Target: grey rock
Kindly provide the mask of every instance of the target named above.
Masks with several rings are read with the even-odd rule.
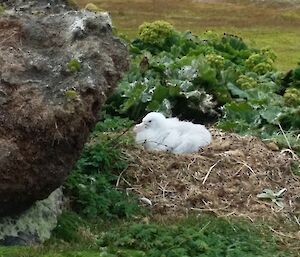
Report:
[[[59,13],[68,11],[75,8],[76,10],[76,5],[70,5],[71,1],[59,0],[34,0],[30,1],[26,0],[2,0],[0,2],[6,9],[15,11],[16,12],[21,12],[40,15],[44,14]]]
[[[5,246],[18,245],[32,245],[38,243],[44,242],[45,240],[50,238],[51,232],[57,225],[57,217],[61,214],[63,206],[63,194],[61,188],[54,190],[47,199],[41,201],[37,201],[33,206],[20,215],[13,217],[8,217],[0,219],[0,244]]]
[[[111,21],[107,13],[94,13],[86,11],[70,11],[40,16],[17,12],[11,15],[7,14],[0,17],[0,190],[0,216],[15,215],[30,207],[37,200],[44,199],[54,190],[62,184],[77,159],[90,132],[97,120],[97,115],[107,96],[111,94],[117,83],[128,67],[128,55],[126,47],[120,40],[113,36],[111,29]]]

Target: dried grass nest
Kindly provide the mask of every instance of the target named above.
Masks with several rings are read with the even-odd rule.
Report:
[[[241,136],[230,133],[224,133],[212,128],[213,142],[201,151],[193,154],[176,155],[171,153],[144,150],[139,147],[135,146],[124,149],[125,154],[130,161],[129,168],[119,176],[119,184],[136,193],[142,198],[149,199],[153,205],[148,204],[154,215],[166,216],[181,216],[192,213],[211,212],[219,216],[244,216],[250,219],[269,217],[297,220],[299,226],[300,212],[300,177],[292,173],[291,163],[300,160],[288,151],[273,151],[261,140],[252,136]],[[288,189],[283,196],[284,208],[280,208],[270,201],[258,199],[257,195],[265,189],[270,189],[276,192],[284,188]],[[131,179],[124,179],[124,173],[126,173],[126,177]]]

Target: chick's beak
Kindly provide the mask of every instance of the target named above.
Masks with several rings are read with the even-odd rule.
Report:
[[[133,129],[134,132],[137,133],[141,132],[144,128],[145,130],[145,125],[142,121],[142,123],[135,125]]]

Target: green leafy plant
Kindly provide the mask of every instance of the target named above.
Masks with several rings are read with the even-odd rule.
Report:
[[[115,188],[115,184],[118,178],[116,174],[120,173],[125,169],[127,165],[126,161],[122,158],[120,150],[112,146],[101,143],[95,143],[86,146],[79,161],[65,183],[67,194],[71,197],[73,209],[82,214],[90,218],[101,217],[105,218],[128,217],[134,214],[142,213],[142,208],[138,206],[138,201],[131,195],[129,196],[124,192]]]
[[[97,123],[95,127],[94,132],[118,132],[128,128],[132,127],[134,123],[133,121],[127,118],[123,118],[118,116],[105,115],[107,114],[102,113],[101,115],[102,119],[101,121]]]
[[[276,56],[274,52],[272,50],[268,49],[262,49],[259,53],[255,53],[250,55],[248,59],[247,59],[245,63],[248,68],[254,72],[255,72],[260,75],[262,75],[266,73],[274,70],[274,62],[276,58]]]
[[[72,208],[80,214],[90,218],[100,217],[105,218],[119,218],[128,217],[135,215],[143,214],[145,210],[138,205],[138,200],[132,195],[127,193],[123,190],[115,187],[119,174],[126,169],[128,164],[121,151],[117,146],[114,137],[119,136],[115,134],[110,137],[105,133],[115,132],[121,129],[125,126],[131,126],[132,122],[129,120],[116,117],[107,118],[97,124],[90,143],[86,145],[79,159],[65,184],[65,191],[71,200]]]
[[[300,88],[288,87],[283,96],[284,98],[285,104],[289,106],[293,106],[296,107],[300,105]]]
[[[158,21],[151,23],[146,23],[140,27],[140,37],[130,42],[130,52],[132,61],[130,70],[121,82],[113,97],[108,100],[106,109],[112,112],[127,116],[137,121],[149,111],[159,111],[169,115],[175,115],[185,119],[192,119],[196,121],[203,121],[217,118],[221,113],[220,107],[226,103],[230,103],[241,97],[233,92],[232,87],[239,88],[241,93],[246,89],[260,87],[273,87],[272,92],[278,90],[277,83],[282,75],[274,70],[273,63],[276,57],[270,49],[254,49],[247,46],[241,38],[225,34],[220,36],[210,31],[198,37],[188,32],[183,33],[176,31],[167,23]]]
[[[107,102],[105,110],[112,115],[123,115],[137,121],[141,119],[147,112],[154,111],[162,112],[168,116],[172,116],[204,123],[218,120],[217,124],[220,129],[234,132],[259,136],[264,139],[279,141],[279,147],[290,147],[286,140],[281,140],[282,133],[280,125],[288,136],[294,151],[298,151],[298,144],[293,136],[299,135],[300,121],[299,93],[300,73],[300,68],[296,67],[285,75],[275,70],[274,65],[276,56],[270,48],[256,49],[248,47],[241,38],[231,35],[225,34],[221,36],[210,31],[203,34],[198,37],[188,32],[181,33],[161,22],[155,23],[148,23],[142,28],[149,33],[161,24],[166,30],[171,31],[167,36],[163,35],[160,42],[147,40],[140,37],[130,42],[131,68],[119,85],[117,91]],[[155,33],[157,38],[160,33]]]
[[[158,45],[159,46],[164,44],[166,39],[170,37],[175,33],[175,29],[174,28],[170,23],[163,21],[156,21],[152,23],[144,22],[139,28],[139,37],[143,42],[154,45]]]
[[[79,234],[78,231],[81,226],[87,226],[87,222],[82,219],[79,215],[74,212],[70,211],[65,211],[59,216],[58,221],[58,223],[52,234],[56,239],[60,239],[65,241],[66,242],[79,242],[81,239]]]
[[[261,193],[256,196],[260,199],[268,199],[270,200],[278,206],[278,207],[283,208],[284,208],[283,198],[283,194],[288,190],[285,188],[282,189],[277,192],[272,191],[274,190],[268,189],[264,189],[262,193]]]
[[[299,62],[298,66],[288,72],[283,79],[282,83],[282,87],[285,89],[289,87],[294,88],[300,88],[300,64]]]

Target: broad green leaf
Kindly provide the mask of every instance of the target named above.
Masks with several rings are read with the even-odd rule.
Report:
[[[125,111],[137,103],[140,99],[142,93],[146,88],[146,86],[141,84],[137,84],[132,90],[128,96],[128,97],[124,104],[122,109]]]
[[[166,87],[161,85],[157,85],[153,94],[153,100],[158,102],[161,103],[165,98],[169,97],[169,88]]]
[[[233,103],[226,104],[225,107],[225,119],[232,119],[243,120],[250,124],[253,123],[260,123],[260,116],[258,112],[254,109],[246,102],[242,102],[238,103],[236,102],[231,102]]]
[[[245,98],[245,99],[249,98],[249,96],[246,91],[242,90],[236,86],[232,83],[228,82],[230,83],[227,83],[227,87],[230,91],[233,96],[237,96],[241,98]]]
[[[278,120],[281,114],[282,108],[278,106],[272,106],[268,107],[267,105],[266,109],[262,110],[259,111],[261,116],[269,123],[272,124],[278,124]]]
[[[280,190],[274,194],[276,198],[277,197],[281,197],[283,193],[284,194],[287,190],[288,189],[284,188]]]
[[[151,104],[150,102],[148,106],[147,105],[147,110],[150,111],[157,111],[160,107],[160,102],[159,102],[155,100],[153,100],[152,102],[151,100]]]

